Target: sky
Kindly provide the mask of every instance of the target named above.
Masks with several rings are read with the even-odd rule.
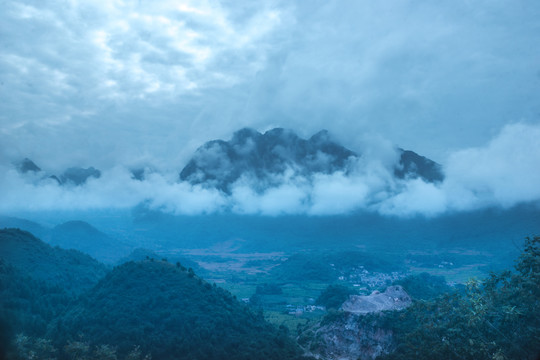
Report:
[[[211,212],[227,206],[239,212],[273,214],[302,212],[316,214],[339,213],[361,208],[397,215],[420,213],[430,215],[497,204],[506,207],[540,198],[540,84],[540,2],[533,0],[457,0],[449,1],[401,0],[378,2],[365,0],[307,1],[247,1],[91,0],[4,1],[0,1],[0,167],[4,173],[1,211],[8,211],[29,194],[42,201],[24,205],[38,210],[50,206],[109,206],[112,199],[126,207],[148,198],[155,206],[179,213]],[[315,180],[307,189],[304,182],[288,180],[263,198],[239,184],[233,202],[214,192],[171,181],[173,175],[156,176],[151,183],[130,183],[125,167],[150,166],[177,175],[198,146],[211,139],[226,139],[243,126],[263,131],[276,127],[290,128],[305,138],[324,128],[349,149],[370,153],[390,144],[413,150],[444,165],[448,179],[439,187],[416,180],[396,184],[378,164],[370,164],[352,179],[339,175]],[[28,156],[44,170],[55,174],[70,166],[95,166],[105,172],[101,180],[70,191],[22,179],[8,166]]]

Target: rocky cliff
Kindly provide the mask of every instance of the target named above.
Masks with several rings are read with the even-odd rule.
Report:
[[[339,312],[331,312],[319,323],[304,330],[297,339],[308,355],[312,356],[318,359],[335,360],[372,360],[381,355],[387,354],[395,350],[395,346],[392,331],[384,325],[384,311],[398,311],[410,306],[412,302],[410,297],[401,286],[390,286],[383,293],[376,291],[367,296],[352,295],[344,303]]]

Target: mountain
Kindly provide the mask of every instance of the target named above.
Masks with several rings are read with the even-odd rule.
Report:
[[[163,258],[159,255],[153,251],[148,249],[142,248],[136,248],[128,255],[118,260],[118,265],[123,264],[132,261],[136,262],[139,261],[154,259],[155,260],[159,260]]]
[[[394,175],[399,178],[404,178],[406,177],[415,178],[419,177],[429,182],[440,182],[444,180],[444,175],[442,171],[441,165],[410,150],[404,150],[400,148],[398,150],[400,154],[400,159],[399,163],[394,170]]]
[[[164,258],[168,261],[172,263],[176,263],[178,262],[183,266],[187,268],[191,268],[199,273],[204,270],[194,261],[180,256],[160,255],[150,250],[143,248],[135,248],[129,255],[118,260],[118,264],[123,264],[132,261],[141,261],[153,259],[156,260],[163,260]]]
[[[80,333],[91,346],[110,344],[116,347],[121,358],[136,346],[156,359],[295,359],[300,357],[300,350],[289,336],[284,328],[278,329],[265,322],[262,315],[257,315],[246,305],[239,302],[228,292],[206,282],[181,265],[160,261],[147,260],[140,262],[131,262],[118,266],[74,304],[57,323],[50,327],[55,346],[62,349],[68,341],[78,341]]]
[[[41,167],[40,169],[31,159],[25,158],[21,161],[14,164],[19,172],[24,174],[28,172],[32,172],[36,173],[41,171]]]
[[[27,335],[40,337],[45,335],[47,327],[57,315],[63,312],[74,298],[74,294],[69,294],[63,287],[34,279],[23,271],[9,264],[5,260],[0,258],[0,330],[9,342],[15,334],[23,332]],[[6,324],[2,330],[2,324]]]
[[[213,186],[223,191],[228,191],[231,184],[240,179],[241,176],[251,176],[264,183],[272,183],[271,175],[283,174],[287,169],[292,169],[302,175],[307,175],[315,172],[330,173],[340,170],[347,170],[347,162],[349,158],[357,156],[355,153],[331,141],[326,131],[321,131],[307,140],[299,138],[294,132],[280,128],[273,129],[262,134],[252,129],[245,128],[234,133],[233,137],[230,141],[216,140],[208,142],[199,148],[180,174],[180,179],[195,184],[205,184]]]
[[[91,177],[95,178],[99,178],[101,176],[101,172],[93,167],[86,168],[78,167],[71,167],[64,171],[64,172],[59,179],[61,184],[71,183],[75,185],[81,185],[85,183]]]
[[[319,359],[336,360],[371,360],[394,351],[396,347],[392,331],[385,326],[383,315],[369,317],[348,312],[330,312],[322,321],[302,330],[298,339],[299,344],[305,349],[307,353]]]
[[[51,246],[38,239],[28,232],[17,229],[1,229],[0,234],[0,257],[5,263],[22,271],[37,280],[46,282],[52,285],[58,285],[73,293],[79,293],[93,286],[107,271],[105,266],[87,255],[75,250],[66,250]]]
[[[262,134],[253,129],[245,128],[234,133],[231,141],[217,140],[209,141],[197,149],[192,158],[180,173],[180,180],[216,188],[225,192],[231,192],[231,185],[243,177],[254,179],[264,188],[280,183],[276,179],[292,170],[293,175],[309,176],[317,173],[328,174],[341,171],[347,174],[351,169],[351,161],[362,156],[334,141],[326,130],[322,130],[308,139],[303,139],[296,135],[293,131],[279,128],[272,129]],[[443,177],[440,166],[434,162],[411,151],[399,149],[400,153],[400,163],[396,164],[395,175],[400,178],[409,177],[420,177],[428,181],[440,181]]]
[[[0,228],[17,228],[29,232],[38,238],[39,238],[46,242],[50,239],[50,229],[36,222],[25,219],[0,215]]]
[[[50,179],[55,180],[59,185],[69,184],[76,185],[76,186],[84,184],[89,178],[101,178],[101,171],[92,167],[87,168],[77,167],[72,167],[67,169],[59,176],[52,174],[47,175],[45,171],[41,180]],[[22,174],[33,173],[38,173],[43,172],[41,168],[28,158],[24,158],[23,160],[13,163],[18,172]]]
[[[83,221],[68,221],[53,228],[51,233],[50,244],[54,246],[58,246],[67,249],[75,249],[90,255],[100,261],[107,263],[113,263],[117,261],[128,253],[130,248],[117,240],[108,236],[89,224]]]
[[[57,246],[64,249],[72,249],[80,251],[91,256],[99,261],[109,264],[115,263],[121,258],[127,255],[132,248],[123,242],[111,237],[97,229],[87,222],[81,221],[69,221],[56,226],[51,229],[29,220],[4,216],[0,216],[0,227],[11,228],[16,228],[30,232],[40,239],[52,246]]]
[[[350,295],[341,306],[341,311],[330,311],[320,322],[313,325],[309,325],[300,331],[298,341],[307,352],[317,357],[331,360],[338,359],[348,359],[371,360],[394,351],[396,347],[392,332],[385,320],[385,314],[398,312],[408,308],[412,303],[411,298],[400,285],[387,287],[384,292],[375,291],[366,296]]]

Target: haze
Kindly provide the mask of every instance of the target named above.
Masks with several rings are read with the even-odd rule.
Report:
[[[466,1],[374,3],[370,1],[304,2],[265,1],[250,5],[237,1],[208,2],[74,1],[4,1],[0,6],[0,161],[2,168],[0,210],[4,212],[51,209],[128,208],[146,200],[153,207],[174,213],[191,214],[227,210],[252,214],[340,214],[360,209],[403,216],[418,214],[432,216],[447,212],[534,202],[540,199],[540,51],[539,3],[535,1]],[[246,126],[262,131],[275,127],[288,127],[305,138],[324,128],[346,147],[371,156],[351,178],[338,174],[316,178],[308,187],[303,181],[284,179],[282,186],[258,195],[239,183],[233,196],[177,182],[177,175],[198,146],[211,139],[229,139],[234,131]],[[447,177],[442,184],[428,184],[419,180],[396,182],[388,177],[394,146],[411,149],[442,164]],[[103,171],[103,177],[78,188],[62,188],[53,183],[39,183],[14,171],[11,163],[29,157],[48,173],[57,173],[70,166],[94,166]],[[131,179],[128,168],[151,167],[157,171],[144,183]]]

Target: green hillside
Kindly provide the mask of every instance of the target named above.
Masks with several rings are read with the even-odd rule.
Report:
[[[95,285],[106,273],[107,269],[104,265],[87,255],[75,250],[66,250],[46,244],[28,232],[17,229],[2,229],[0,233],[0,259],[32,277],[33,279],[47,282],[51,285],[59,285],[69,292],[79,293]]]
[[[206,282],[181,265],[149,260],[141,262],[129,262],[117,267],[76,303],[51,329],[50,335],[58,349],[62,348],[71,341],[83,340],[92,346],[104,344],[116,345],[119,356],[124,356],[135,346],[139,346],[143,353],[150,353],[155,359],[293,359],[299,356],[299,348],[288,336],[286,329],[278,329],[265,322],[261,314],[256,314],[226,291]]]
[[[3,334],[9,338],[16,334],[23,332],[30,336],[42,337],[46,334],[47,327],[52,321],[64,311],[73,299],[73,295],[68,294],[61,286],[51,285],[42,281],[35,280],[19,270],[0,259],[0,324],[7,324]]]
[[[57,246],[67,249],[75,249],[88,254],[98,260],[108,264],[112,264],[116,262],[122,257],[129,253],[130,247],[118,240],[111,237],[100,231],[88,223],[81,221],[69,221],[54,227],[51,232],[50,245]]]

